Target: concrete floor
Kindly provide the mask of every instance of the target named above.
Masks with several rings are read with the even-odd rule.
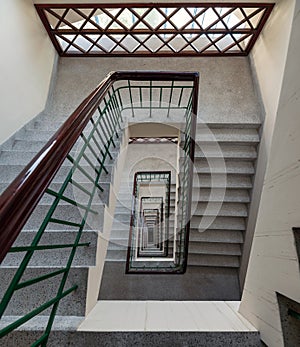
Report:
[[[182,275],[165,275],[161,274],[151,275],[134,274],[128,275],[125,274],[125,262],[106,262],[104,268],[101,287],[100,286],[99,300],[231,300],[240,300],[240,291],[237,273],[237,269],[224,268],[192,267],[188,267],[186,273]]]

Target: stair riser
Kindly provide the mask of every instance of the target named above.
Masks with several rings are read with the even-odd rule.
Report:
[[[192,254],[188,256],[188,265],[191,266],[198,266],[219,267],[223,267],[238,268],[239,266],[239,257],[237,256],[214,255],[200,255]]]
[[[241,254],[241,248],[239,244],[214,243],[195,242],[191,241],[189,243],[189,256],[196,255],[204,255],[208,254],[215,255],[238,256],[242,255]]]
[[[245,222],[243,218],[233,217],[203,217],[193,216],[191,219],[191,228],[198,229],[203,229],[203,227],[210,230],[216,229],[219,230],[239,230],[241,231],[245,230]]]
[[[201,232],[197,230],[193,229],[190,229],[190,236],[189,238],[190,242],[210,242],[215,243],[213,242],[230,243],[236,243],[240,244],[243,243],[243,232],[239,231],[223,230],[209,230]]]

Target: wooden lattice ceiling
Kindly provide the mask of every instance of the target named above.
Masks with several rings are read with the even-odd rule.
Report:
[[[61,56],[172,56],[248,55],[269,16],[274,4],[246,3],[183,3],[129,4],[35,4],[38,13],[56,49]]]

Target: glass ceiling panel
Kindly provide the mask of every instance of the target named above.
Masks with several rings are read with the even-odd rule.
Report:
[[[220,3],[194,3],[183,4],[185,3],[167,4],[127,4],[123,3],[106,5],[102,4],[35,4],[36,9],[56,49],[61,56],[76,56],[80,55],[105,56],[150,56],[183,55],[187,56],[220,55],[247,55],[250,51],[270,14],[274,4],[246,3],[239,3],[233,2],[224,4]]]

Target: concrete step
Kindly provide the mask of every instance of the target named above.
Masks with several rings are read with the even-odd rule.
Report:
[[[108,244],[108,249],[111,250],[127,250],[128,246],[128,238],[124,237],[120,238],[110,238],[110,240]],[[170,243],[169,248],[173,248],[171,240]]]
[[[118,221],[122,223],[130,223],[131,216],[131,212],[129,211],[128,211],[124,213],[120,213],[116,208],[114,216],[114,221]]]
[[[111,231],[110,240],[112,240],[122,238],[127,238],[128,240],[129,232],[129,224],[127,227],[123,225],[118,228],[115,226],[113,226],[113,229]]]
[[[26,130],[42,130],[51,132],[55,133],[61,126],[66,119],[59,119],[53,120],[48,116],[44,116],[46,117],[42,120],[36,120],[26,125]]]
[[[204,160],[199,160],[195,161],[194,166],[194,170],[199,174],[204,174],[209,173],[216,174],[214,173],[227,174],[240,174],[253,175],[255,171],[254,172],[254,167],[252,162],[247,161],[243,161],[225,160],[217,158],[213,158],[208,161]]]
[[[21,151],[25,149],[29,151],[37,152],[43,148],[43,147],[51,137],[51,135],[46,135],[49,133],[44,131],[43,135],[41,135],[40,139],[32,139],[29,137],[16,138],[12,143],[11,148],[12,150]],[[114,140],[116,148],[115,146],[111,145],[112,150],[119,147],[119,140]],[[78,149],[75,144],[74,150],[78,150]],[[33,134],[37,133],[33,130]],[[80,141],[81,146],[82,145],[82,141]],[[38,135],[34,136],[38,138]]]
[[[207,255],[192,254],[188,256],[188,266],[207,267],[221,267],[238,268],[239,266],[239,257],[230,255],[231,256],[223,255],[214,255],[216,254],[211,255],[205,254]]]
[[[133,182],[130,182],[130,183],[122,181],[120,187],[118,194],[120,196],[128,194],[129,191],[132,195],[133,187]],[[170,186],[170,191],[171,193],[175,193],[176,191],[176,186],[173,182]]]
[[[16,140],[26,140],[26,141],[30,139],[30,141],[44,141],[45,143],[52,137],[55,132],[54,130],[43,130],[39,129],[38,131],[36,130],[31,130],[27,129],[22,133],[17,133],[15,137]]]
[[[55,210],[51,218],[67,221],[67,222],[80,224],[84,218],[85,210],[72,205],[59,204]],[[45,219],[50,208],[50,205],[43,205],[39,204],[34,210],[24,227],[23,230],[36,230],[40,227],[43,220]],[[98,214],[89,213],[86,222],[86,229],[102,230],[103,221],[104,205],[102,204],[100,205],[93,205],[92,208],[98,212]],[[47,229],[48,230],[59,230],[63,231],[76,230],[79,228],[78,227],[55,223],[49,223]]]
[[[25,151],[24,148],[21,150],[2,150],[0,153],[0,166],[1,164],[14,165],[27,165],[31,160],[37,153],[37,151]],[[115,150],[110,152],[114,159],[116,158],[119,152],[118,150]],[[94,155],[90,154],[91,161],[97,163],[96,159],[94,159]],[[74,157],[77,153],[74,151],[70,151],[70,155]],[[86,162],[84,158],[83,157],[81,163]],[[108,159],[107,157],[108,161],[109,163],[109,157]]]
[[[111,250],[113,249],[108,249],[107,252],[106,257],[106,261],[126,261],[127,253],[127,249],[117,249]]]
[[[210,129],[198,128],[196,134],[196,141],[197,145],[205,143],[212,143],[217,142],[220,144],[227,143],[236,144],[253,145],[258,144],[259,140],[259,135],[257,129],[247,128],[233,128],[235,129],[229,128],[214,128]]]
[[[206,202],[208,201],[213,202],[229,202],[227,203],[234,202],[249,203],[250,201],[250,197],[248,191],[244,189],[232,189],[228,188],[224,189],[220,188],[215,188],[211,189],[207,188],[196,188],[194,189],[193,190],[193,201]]]
[[[58,124],[55,124],[54,129],[50,130],[51,129],[47,128],[40,127],[40,129],[30,129],[26,128],[25,131],[16,133],[15,138],[17,140],[26,140],[30,139],[32,141],[43,141],[47,142],[55,133],[59,128]],[[83,131],[84,134],[88,136],[90,133],[92,129],[91,123],[89,123]],[[98,138],[98,134],[96,134],[95,136],[97,140]],[[100,134],[103,132],[99,129],[98,129]]]
[[[71,183],[69,183],[66,188],[63,194],[65,198],[66,197],[76,201],[76,202],[84,205],[88,204],[90,197],[88,194],[81,189]],[[109,195],[110,183],[108,182],[99,182],[99,186],[105,191],[103,193],[97,186],[95,193],[94,202],[107,204],[107,200]],[[78,183],[86,190],[91,193],[93,192],[94,184],[87,182],[79,182],[75,181]],[[40,202],[42,204],[50,204],[53,200],[53,196],[47,193],[45,193]],[[62,183],[51,183],[49,187],[52,191],[59,192],[62,186]],[[62,200],[60,204],[69,204]],[[104,175],[107,180],[110,178],[108,176]]]
[[[112,250],[121,249],[127,249],[128,245],[128,238],[124,237],[126,238],[122,237],[124,238],[118,238],[110,239],[109,243],[108,244],[108,249]]]
[[[72,265],[75,266],[94,266],[96,261],[96,254],[98,238],[98,233],[93,231],[84,231],[81,236],[80,243],[90,243],[90,245],[77,248]],[[59,248],[61,249],[41,250],[35,251],[29,263],[29,266],[66,266],[71,250],[71,248]],[[58,245],[73,244],[77,235],[77,232],[69,232],[63,231],[59,232],[51,231],[45,231],[38,245]],[[34,231],[22,231],[13,245],[14,247],[23,246],[30,246],[37,233]],[[1,264],[3,266],[19,266],[26,252],[19,252],[17,253],[9,253],[5,258]]]
[[[124,203],[124,204],[120,201],[118,200],[115,207],[115,213],[127,214],[131,215],[131,199],[130,201],[129,199],[127,204]]]
[[[196,207],[192,205],[192,212],[193,216],[223,216],[228,217],[226,216],[241,217],[247,217],[248,213],[247,207],[245,204],[237,203],[214,203],[211,202],[207,203],[198,203]]]
[[[238,122],[229,122],[226,120],[222,120],[222,122],[212,121],[208,121],[203,124],[198,121],[197,126],[197,130],[199,130],[203,128],[216,129],[222,128],[233,129],[259,129],[261,125],[261,122],[258,115],[254,115],[256,116],[251,119],[244,120],[241,116]]]
[[[46,141],[32,141],[29,139],[23,140],[19,139],[15,139],[12,144],[11,150],[23,150],[25,149],[29,151],[36,152],[36,153],[41,150],[46,143]]]
[[[62,124],[63,122],[67,120],[70,115],[66,112],[58,112],[54,105],[51,105],[44,110],[36,117],[30,122],[29,121],[28,125],[51,125]]]
[[[239,244],[231,243],[216,243],[202,242],[198,242],[190,241],[189,244],[189,256],[194,255],[207,255],[205,254],[214,255],[221,255],[236,256],[240,256],[241,254],[241,248]]]
[[[119,192],[117,195],[118,200],[119,204],[124,206],[128,206],[128,207],[132,205],[133,197],[133,191],[131,190],[125,191],[124,189],[124,192]],[[170,202],[174,202],[175,201],[176,193],[174,192],[170,192]]]
[[[207,230],[237,230],[244,231],[245,229],[245,220],[244,218],[236,217],[205,217],[193,216],[191,219],[191,228],[196,229],[200,229],[199,226],[205,226]]]
[[[26,166],[37,153],[38,152],[32,151],[19,151],[5,150],[0,152],[0,165],[22,165]]]
[[[2,183],[9,183],[13,181],[20,172],[24,169],[25,165],[16,165],[0,164],[0,170],[1,174],[0,181]],[[65,162],[58,171],[55,176],[52,182],[56,183],[60,183],[64,182],[65,178],[69,173],[72,167],[68,162]],[[84,182],[91,183],[90,179],[78,169],[73,173],[73,178],[78,182]],[[84,166],[81,168],[85,169],[88,174],[94,179],[96,175],[95,171],[89,166]],[[113,164],[108,164],[105,166],[109,173],[113,169]],[[102,178],[106,178],[108,174],[104,172],[100,175],[102,176],[100,182],[107,181]]]
[[[212,242],[221,243],[236,243],[240,244],[243,243],[243,232],[238,230],[208,230],[202,231],[202,232],[197,229],[190,229],[190,236],[189,238],[190,242],[209,242],[214,243]]]
[[[121,214],[117,217],[116,218],[114,213],[113,220],[113,225],[112,229],[117,229],[124,228],[125,225],[126,227],[130,225],[131,215],[131,213],[127,213]]]
[[[62,274],[21,289],[15,292],[5,312],[5,315],[24,315],[31,311],[33,307],[37,307],[50,300],[55,296],[58,290],[62,276]],[[70,269],[67,281],[65,285],[65,289],[71,288],[74,284],[78,285],[78,289],[65,297],[59,304],[57,314],[67,316],[85,316],[85,307],[87,287],[88,277],[88,267],[82,266],[77,266]],[[27,280],[33,279],[50,273],[62,269],[61,267],[40,266],[42,267],[28,267],[25,272],[21,280],[21,283]],[[9,266],[0,266],[0,275],[2,284],[0,287],[0,300],[1,300],[5,292],[15,273],[16,268]],[[50,313],[50,309],[43,312],[46,315]]]
[[[252,189],[252,182],[250,176],[246,175],[234,174],[213,174],[213,176],[206,174],[200,174],[194,175],[193,184],[193,189],[202,188],[212,188],[210,187],[216,188],[247,189]]]
[[[244,146],[228,144],[227,143],[219,145],[217,144],[205,144],[205,143],[200,146],[195,146],[195,161],[200,160],[204,158],[209,158],[209,159],[213,158],[234,159],[242,161],[243,160],[255,160],[257,157],[257,151],[255,146],[251,146],[247,145]]]

